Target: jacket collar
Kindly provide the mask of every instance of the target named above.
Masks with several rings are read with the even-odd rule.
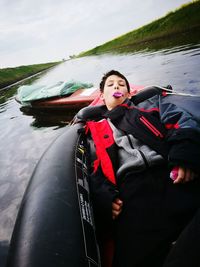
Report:
[[[125,111],[126,110],[133,106],[134,106],[132,102],[128,99],[126,99],[123,103],[117,106],[113,109],[105,112],[104,117],[109,118],[112,120],[118,119],[119,118],[123,116]]]

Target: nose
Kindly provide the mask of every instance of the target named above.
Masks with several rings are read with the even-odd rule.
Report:
[[[119,88],[118,83],[115,83],[114,85],[114,89],[118,89]]]

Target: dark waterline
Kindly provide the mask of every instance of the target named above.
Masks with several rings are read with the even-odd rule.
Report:
[[[0,197],[0,262],[2,267],[5,260],[13,228],[22,197],[32,172],[42,154],[54,139],[67,129],[68,122],[71,120],[74,114],[73,112],[55,113],[50,114],[43,112],[34,113],[30,110],[22,109],[19,104],[15,101],[15,97],[18,85],[10,88],[6,90],[0,91]],[[30,84],[35,83],[48,85],[59,81],[74,80],[78,80],[84,82],[92,82],[97,87],[102,74],[111,69],[117,69],[126,75],[131,83],[146,85],[164,85],[171,84],[176,91],[192,93],[200,96],[200,44],[195,45],[185,45],[173,48],[150,52],[137,53],[126,55],[110,55],[94,56],[67,61],[45,73],[25,82]]]

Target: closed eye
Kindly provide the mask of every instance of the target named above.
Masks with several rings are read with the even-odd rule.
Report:
[[[113,83],[108,83],[107,86],[113,86]]]
[[[119,83],[120,86],[125,86],[125,84],[123,83]]]

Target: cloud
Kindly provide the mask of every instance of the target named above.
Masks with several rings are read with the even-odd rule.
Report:
[[[53,0],[9,0],[1,0],[0,5],[0,67],[2,66],[37,63],[46,61],[59,60],[72,54],[76,54],[82,51],[87,50],[143,25],[163,15],[175,6],[177,7],[188,1],[180,0],[170,0],[166,1],[156,0],[149,0],[145,2],[140,0],[67,0],[61,0],[57,1]]]

